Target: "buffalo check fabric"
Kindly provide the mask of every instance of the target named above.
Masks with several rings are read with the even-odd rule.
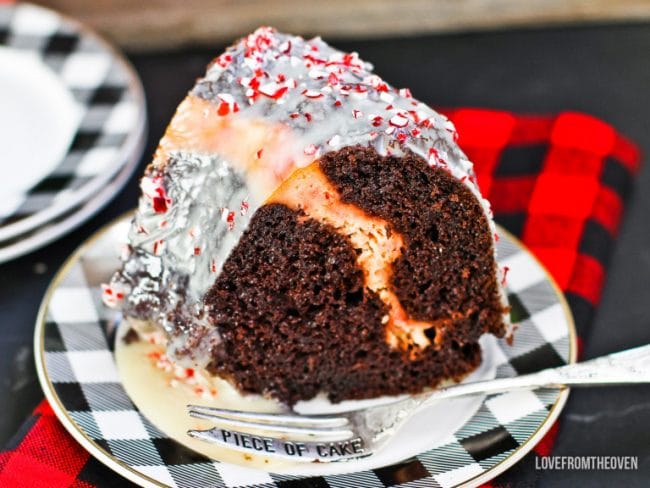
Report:
[[[80,111],[80,122],[66,154],[54,170],[10,205],[5,205],[0,213],[0,228],[19,222],[55,205],[62,212],[87,199],[104,186],[126,161],[125,148],[141,128],[141,119],[144,107],[133,89],[138,84],[130,70],[99,38],[52,11],[28,4],[4,5],[0,3],[0,46],[32,55],[48,66],[70,92]]]
[[[458,128],[460,145],[474,162],[480,187],[491,203],[498,222],[519,237],[548,268],[568,298],[580,336],[585,336],[600,297],[608,261],[627,198],[641,161],[637,148],[605,122],[584,114],[567,112],[551,116],[528,116],[499,111],[465,108],[445,111]],[[64,295],[52,304],[46,331],[47,360],[55,387],[74,419],[100,447],[152,477],[173,486],[240,486],[244,482],[258,486],[297,487],[378,486],[452,486],[460,480],[473,478],[508,456],[531,435],[531,424],[540,423],[557,397],[557,391],[516,392],[487,398],[473,419],[438,448],[396,465],[355,474],[304,479],[256,472],[212,462],[176,446],[136,411],[122,390],[111,362],[105,330],[106,321],[97,305],[99,299],[80,266],[66,280]],[[0,486],[30,486],[46,479],[49,486],[78,487],[131,485],[87,454],[61,427],[47,403],[40,405],[0,457]],[[503,346],[498,374],[504,376],[524,373],[565,363],[570,345],[565,330],[537,326],[563,312],[536,267],[526,267],[525,255],[506,242],[500,242],[500,261],[509,268],[508,283],[515,319],[522,324],[512,347]],[[535,484],[534,455],[549,455],[559,429],[557,422],[529,455],[488,485],[495,486]]]

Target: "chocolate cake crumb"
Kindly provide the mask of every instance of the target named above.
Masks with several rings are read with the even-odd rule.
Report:
[[[129,345],[140,340],[139,334],[137,332],[133,327],[130,327],[126,334],[122,337],[122,341],[127,345]]]

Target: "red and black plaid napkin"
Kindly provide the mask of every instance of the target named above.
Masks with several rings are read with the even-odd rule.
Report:
[[[635,146],[606,123],[588,115],[566,112],[553,116],[529,116],[500,111],[463,108],[446,112],[455,124],[460,136],[459,143],[474,163],[482,192],[491,202],[497,221],[521,239],[547,267],[565,293],[574,315],[579,336],[584,338],[599,301],[608,263],[627,197],[640,164],[639,152]],[[37,486],[82,488],[128,486],[132,485],[96,461],[72,439],[58,422],[45,400],[35,411],[5,451],[0,454],[0,486]],[[558,429],[557,422],[533,451],[515,466],[487,486],[532,485],[535,479],[534,456],[550,454]]]

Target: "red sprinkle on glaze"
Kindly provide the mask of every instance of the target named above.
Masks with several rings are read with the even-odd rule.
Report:
[[[153,208],[156,213],[165,213],[168,209],[166,201],[164,197],[155,197],[153,200]]]
[[[163,246],[164,241],[163,239],[159,239],[155,241],[153,245],[153,254],[155,255],[159,255],[159,253],[162,249],[162,244]]]
[[[312,120],[312,116],[309,112],[305,112],[304,115],[305,119],[309,122],[313,121]]]
[[[216,273],[217,269],[216,262],[213,258],[211,261],[210,270],[212,273]]]
[[[263,149],[259,149],[256,153],[256,159],[260,160],[259,159],[261,158],[263,151]]]
[[[214,62],[223,68],[226,68],[232,63],[233,59],[232,55],[228,53],[224,53],[216,58]]]
[[[153,177],[146,176],[141,179],[140,186],[143,194],[150,199],[155,213],[165,213],[168,209],[168,205],[171,204],[171,199],[167,196],[162,177],[159,176]]]
[[[233,230],[235,225],[235,212],[233,211],[229,211],[226,218],[226,221],[228,225],[228,229],[231,230]]]
[[[335,107],[340,107],[342,106],[342,102],[340,100],[336,100],[334,104]]]
[[[383,117],[379,116],[376,116],[372,118],[372,122],[371,122],[374,127],[380,127],[383,121]]]
[[[356,109],[353,109],[352,112],[353,117],[356,119],[357,119],[363,116],[363,114],[360,110]]]
[[[200,251],[200,247],[194,247],[194,255],[196,256],[200,255],[201,249]]]
[[[507,278],[507,274],[510,268],[508,266],[504,266],[503,269],[503,276],[501,282],[502,286],[505,286],[506,284]]]
[[[241,203],[240,208],[240,213],[242,216],[246,215],[249,209],[249,203],[247,200],[243,200]]]

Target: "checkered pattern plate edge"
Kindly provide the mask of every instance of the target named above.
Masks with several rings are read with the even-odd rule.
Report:
[[[54,280],[42,304],[36,329],[35,346],[39,376],[47,397],[60,420],[76,439],[98,459],[127,478],[144,486],[201,487],[389,487],[446,487],[477,484],[492,478],[512,465],[531,449],[551,425],[564,404],[568,392],[552,389],[509,393],[487,396],[474,416],[442,445],[392,466],[349,474],[305,478],[274,474],[210,460],[187,449],[164,435],[137,410],[123,389],[113,356],[114,313],[102,306],[100,284],[107,280],[118,264],[116,253],[126,234],[129,219],[126,215],[100,231],[71,256]],[[563,297],[539,263],[512,237],[502,231],[498,246],[500,265],[509,267],[508,290],[513,319],[518,324],[514,344],[499,341],[497,377],[514,376],[575,361],[575,336],[572,319]]]
[[[32,53],[54,72],[71,94],[81,111],[80,122],[66,154],[55,169],[27,192],[21,202],[7,214],[0,214],[0,239],[6,239],[35,228],[90,198],[108,183],[140,148],[146,125],[146,113],[143,91],[139,79],[127,61],[105,41],[85,27],[48,9],[22,3],[15,5],[0,5],[0,47]]]

